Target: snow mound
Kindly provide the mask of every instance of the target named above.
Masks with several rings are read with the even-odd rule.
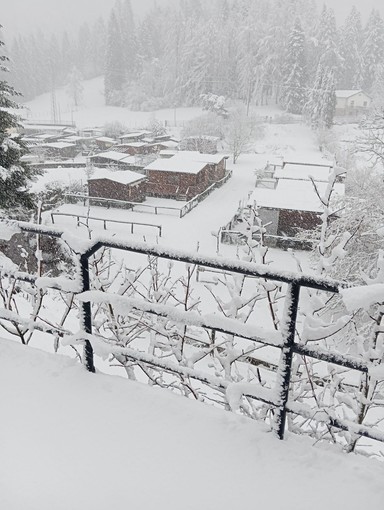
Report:
[[[85,372],[81,366],[65,357],[50,354],[6,340],[0,340],[0,377],[2,418],[0,422],[0,434],[3,440],[0,468],[0,507],[9,510],[92,510],[114,509],[130,507],[136,510],[190,510],[198,508],[202,510],[245,508],[287,508],[319,510],[324,508],[373,509],[382,508],[384,465],[378,462],[341,453],[335,448],[313,447],[307,439],[290,435],[281,443],[263,425],[229,413],[121,378]]]

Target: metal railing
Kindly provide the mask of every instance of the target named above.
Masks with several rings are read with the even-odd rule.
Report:
[[[177,322],[231,335],[264,345],[280,349],[280,359],[277,365],[275,389],[268,390],[253,383],[254,391],[245,390],[243,396],[266,403],[274,408],[274,430],[281,440],[284,436],[287,413],[303,416],[322,424],[375,440],[384,442],[384,432],[377,429],[346,420],[324,412],[317,413],[310,409],[289,400],[289,393],[292,374],[292,361],[295,354],[312,358],[367,374],[372,364],[356,357],[297,343],[295,339],[300,293],[301,288],[315,289],[330,293],[338,293],[339,289],[347,286],[345,282],[295,272],[271,270],[268,266],[247,262],[200,255],[156,245],[99,236],[95,241],[90,240],[82,249],[78,245],[74,250],[80,260],[78,274],[80,285],[76,293],[80,301],[80,326],[84,348],[83,364],[90,373],[95,371],[92,341],[92,330],[91,297],[86,292],[90,290],[89,259],[102,248],[110,248],[162,258],[200,266],[215,270],[285,283],[287,287],[283,325],[277,339],[276,331],[272,330],[263,337],[250,331],[249,327],[240,322],[222,317],[205,316],[183,311],[177,312]],[[226,390],[230,383],[225,379],[131,348],[125,347],[120,351],[130,359],[162,369],[167,372],[189,377],[202,382],[216,389]],[[50,227],[21,222],[7,222],[16,231],[60,238],[68,232]],[[139,311],[175,320],[175,309],[170,316],[169,308],[135,299],[130,303],[130,307]],[[0,317],[12,322],[28,324],[30,319],[22,319],[16,314],[0,308]],[[2,273],[18,280],[35,283],[36,277],[27,273],[18,272],[13,274],[5,269]],[[38,330],[54,333],[53,329],[37,322],[32,326]],[[57,288],[54,283],[50,288]]]

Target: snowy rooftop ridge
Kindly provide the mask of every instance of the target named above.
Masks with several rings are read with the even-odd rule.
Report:
[[[219,164],[222,160],[227,158],[227,156],[220,154],[205,154],[194,151],[178,151],[175,155],[167,159],[165,158],[160,158],[148,165],[145,169],[150,170],[173,172],[187,173],[198,174],[207,164]]]
[[[126,153],[120,153],[116,151],[107,151],[95,154],[91,156],[90,155],[90,159],[99,158],[103,158],[118,162],[121,161],[128,162],[126,163],[134,162],[134,158],[133,158]]]
[[[256,188],[252,193],[249,199],[250,206],[256,201],[257,206],[266,208],[313,212],[320,213],[323,211],[323,206],[318,197],[310,180],[284,179],[279,179],[278,183],[275,189]],[[344,196],[344,185],[337,182],[334,186],[334,196],[341,198]],[[323,195],[328,185],[328,182],[316,182],[316,186],[320,194]]]
[[[363,93],[364,91],[360,89],[343,90],[341,89],[342,90],[337,90],[335,91],[336,97],[343,98],[348,98],[359,93]]]
[[[88,181],[92,181],[96,180],[105,179],[121,183],[126,185],[131,184],[146,179],[146,177],[142,174],[128,170],[117,171],[113,171],[106,169],[97,169],[95,173],[89,179],[88,177]]]

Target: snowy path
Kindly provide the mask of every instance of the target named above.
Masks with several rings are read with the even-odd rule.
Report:
[[[163,229],[162,243],[176,247],[195,251],[198,243],[204,253],[216,254],[216,238],[211,234],[217,232],[223,226],[228,223],[237,211],[240,202],[246,199],[250,190],[254,187],[255,178],[254,173],[256,162],[255,158],[246,157],[233,167],[233,177],[219,189],[215,190],[193,210],[181,219],[170,211],[170,214],[161,214],[157,215],[150,213],[92,207],[89,215],[102,218],[162,225]],[[58,208],[59,212],[75,214],[87,214],[87,210],[84,206],[67,204]],[[54,220],[59,225],[74,226],[75,220],[60,217]],[[121,235],[126,235],[128,227],[112,225],[113,231]],[[183,203],[170,200],[163,200],[158,202],[174,207],[182,207]],[[147,229],[142,229],[141,233],[151,236]],[[147,203],[154,203],[150,199]],[[91,226],[97,228],[95,224]]]

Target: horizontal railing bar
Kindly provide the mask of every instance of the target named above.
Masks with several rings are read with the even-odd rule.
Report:
[[[217,377],[205,373],[190,367],[182,366],[171,361],[159,358],[141,351],[134,350],[128,347],[123,347],[109,344],[106,338],[93,335],[84,335],[84,338],[76,338],[77,342],[86,339],[91,343],[97,353],[97,344],[101,344],[104,352],[106,346],[112,355],[126,356],[127,358],[159,368],[165,371],[186,377],[190,377],[194,379],[221,390],[225,392],[233,383]],[[252,394],[244,393],[244,396],[260,401],[269,405],[276,406],[276,402],[272,399],[266,399],[265,394],[270,390],[260,387],[262,394],[256,396],[256,391]],[[254,384],[256,389],[258,384]],[[273,394],[273,390],[269,391]]]
[[[363,361],[346,354],[333,353],[327,350],[316,347],[311,348],[306,345],[305,346],[295,343],[293,348],[295,353],[303,356],[307,356],[326,362],[331,363],[355,370],[362,371],[360,372],[368,373],[368,364]]]
[[[53,335],[63,336],[72,334],[69,331],[51,326],[46,325],[31,319],[25,319],[20,316],[16,313],[6,309],[0,309],[0,319],[6,320],[10,322],[16,323],[26,328],[26,331],[31,331],[36,330],[45,333]]]
[[[82,200],[92,200],[96,201],[130,205],[134,207],[137,206],[141,206],[145,208],[151,208],[166,209],[178,211],[182,209],[177,207],[148,204],[140,202],[124,201],[125,200],[112,199],[101,197],[96,197],[85,195],[68,194],[64,194],[65,197],[69,197],[76,198]]]
[[[327,425],[364,437],[381,442],[384,442],[384,431],[382,431],[349,421],[338,418],[329,414],[326,409],[321,409],[312,410],[309,406],[292,402],[288,402],[287,407],[287,411],[310,420],[316,421],[317,423]]]
[[[265,345],[278,348],[282,348],[283,342],[280,333],[274,330],[269,331],[259,327],[250,326],[233,319],[227,318],[220,315],[201,315],[193,311],[178,310],[168,305],[159,304],[117,295],[99,291],[89,291],[78,295],[77,297],[81,302],[103,303],[117,306],[122,315],[121,308],[126,306],[126,313],[133,309],[148,313],[190,326],[203,328],[217,331],[221,333],[232,335]],[[251,334],[252,330],[256,332],[260,330],[260,334]],[[269,334],[270,339],[267,338]]]
[[[285,283],[294,283],[300,286],[331,292],[338,293],[340,288],[347,287],[347,283],[329,278],[322,278],[308,274],[285,271],[274,271],[263,265],[231,259],[222,259],[208,255],[195,255],[191,256],[189,252],[181,250],[176,250],[160,245],[134,241],[130,240],[118,241],[111,237],[99,236],[92,241],[89,241],[88,250],[83,254],[88,257],[92,255],[102,247],[113,248],[148,255],[156,256],[167,259],[219,269],[225,270],[231,272],[268,279]],[[23,222],[7,222],[13,223],[22,231],[36,234],[49,235],[60,238],[65,232],[51,227]]]
[[[116,220],[112,219],[95,217],[91,216],[78,214],[74,213],[69,213],[53,212],[52,211],[51,216],[61,216],[72,217],[83,218],[93,220],[103,221],[113,223],[118,223],[130,225],[134,225],[154,227],[160,229],[162,228],[162,226],[157,224],[152,224],[136,222],[132,221]]]

